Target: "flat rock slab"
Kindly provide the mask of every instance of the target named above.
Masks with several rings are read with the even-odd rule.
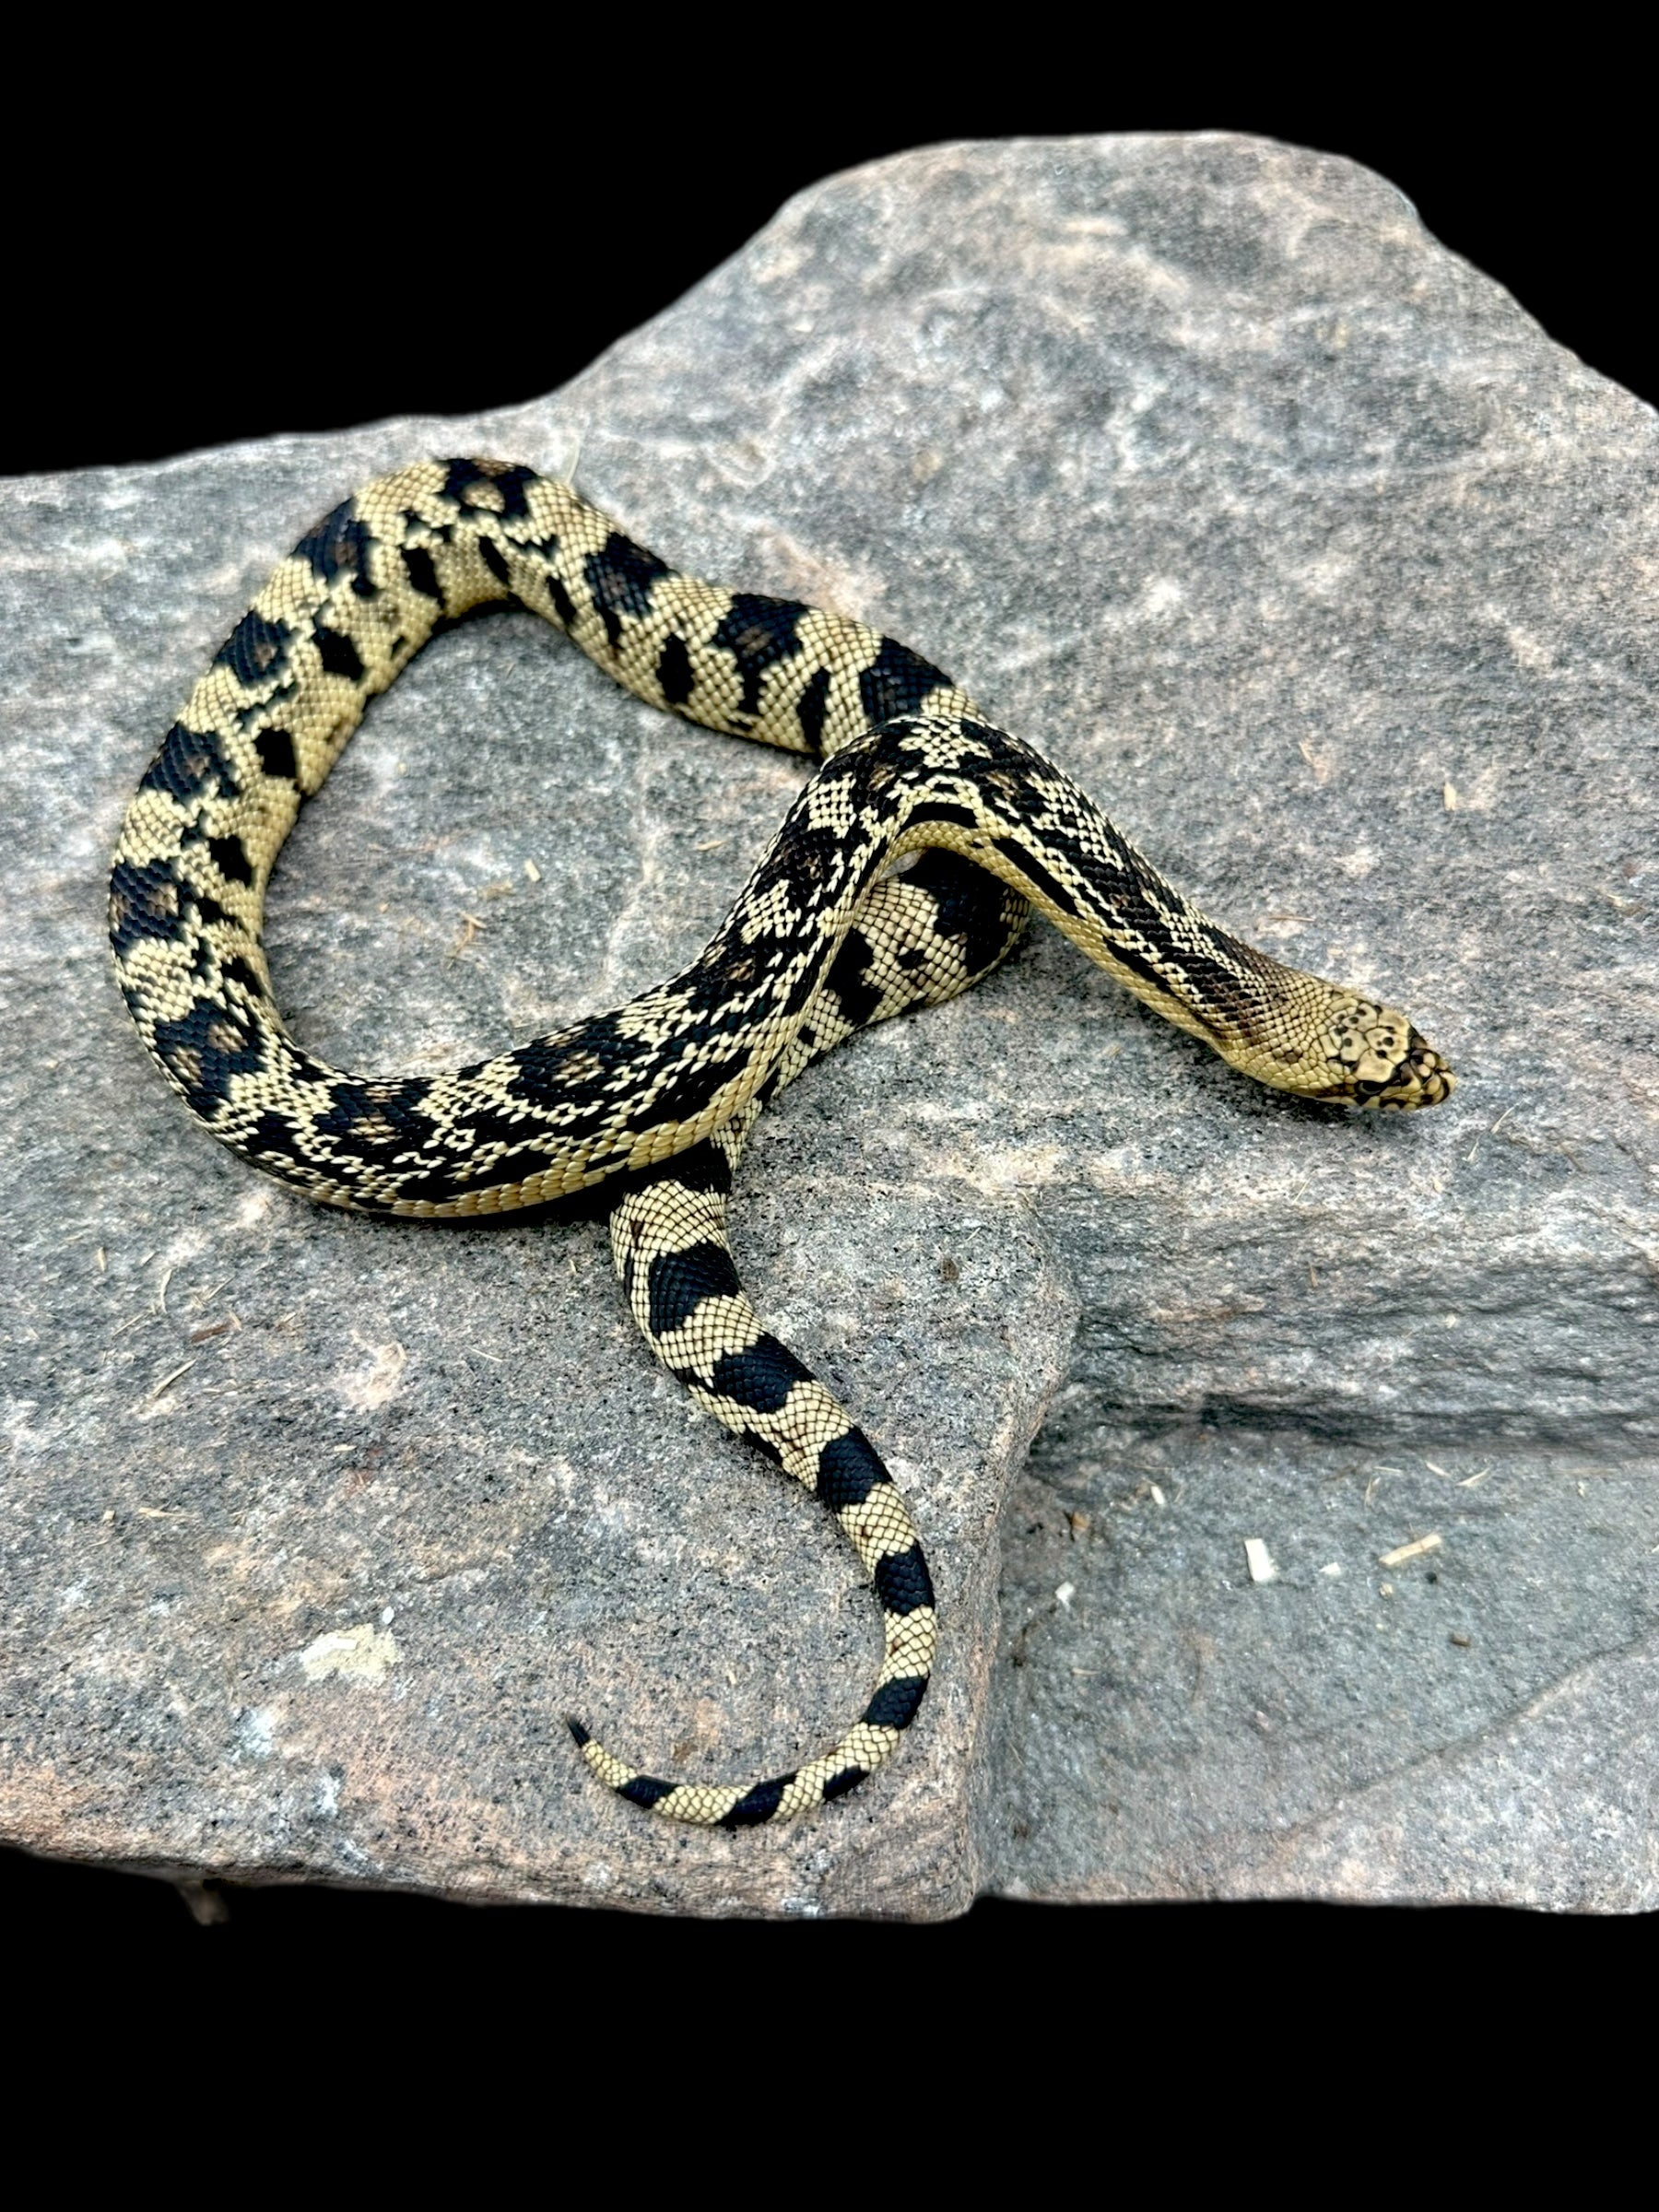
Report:
[[[1043,1899],[1253,1895],[1653,1906],[1659,1555],[1653,894],[1655,417],[1548,341],[1500,288],[1436,245],[1391,186],[1347,162],[1229,135],[950,146],[821,183],[691,294],[547,401],[464,422],[407,421],[0,487],[0,761],[14,838],[3,888],[10,1222],[0,1833],[40,1852],[244,1879],[320,1879],[685,1912],[952,1913],[984,1888]],[[563,1712],[677,1777],[749,1778],[807,1756],[859,1705],[879,1644],[853,1559],[808,1502],[692,1410],[633,1336],[594,1226],[439,1230],[324,1214],[266,1184],[193,1129],[145,1062],[108,979],[101,933],[106,860],[126,794],[195,674],[300,530],[366,476],[430,452],[488,451],[560,470],[681,566],[855,612],[922,651],[1079,779],[1193,898],[1268,948],[1406,1005],[1463,1076],[1451,1106],[1420,1118],[1337,1115],[1261,1092],[1135,1006],[1049,932],[964,1002],[857,1040],[762,1122],[734,1207],[739,1258],[759,1306],[848,1399],[913,1496],[947,1608],[939,1683],[897,1763],[814,1820],[733,1837],[665,1829],[598,1792],[569,1747]],[[279,867],[268,933],[278,991],[302,1040],[341,1065],[437,1068],[629,995],[699,949],[801,782],[800,764],[653,716],[524,615],[444,637],[374,710]]]

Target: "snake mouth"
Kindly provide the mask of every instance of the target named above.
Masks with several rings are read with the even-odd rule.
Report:
[[[1439,1103],[1450,1097],[1456,1087],[1457,1077],[1451,1068],[1437,1058],[1436,1065],[1432,1069],[1425,1071],[1420,1077],[1418,1104],[1430,1105]]]

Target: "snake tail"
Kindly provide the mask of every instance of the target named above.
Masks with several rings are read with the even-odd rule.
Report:
[[[936,1634],[934,1593],[926,1560],[906,1504],[870,1441],[805,1364],[760,1322],[741,1286],[726,1237],[724,1218],[732,1170],[759,1108],[751,1107],[703,1145],[677,1157],[626,1194],[610,1215],[613,1253],[629,1307],[657,1357],[697,1403],[730,1430],[753,1441],[827,1507],[851,1541],[871,1582],[883,1617],[884,1655],[873,1694],[861,1715],[829,1751],[797,1770],[747,1787],[671,1782],[638,1771],[604,1747],[577,1721],[571,1727],[591,1771],[622,1797],[665,1817],[707,1826],[743,1827],[798,1815],[843,1794],[888,1760],[920,1708],[932,1669]]]

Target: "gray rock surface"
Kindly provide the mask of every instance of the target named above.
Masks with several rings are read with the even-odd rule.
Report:
[[[1653,895],[1655,418],[1548,341],[1500,289],[1434,243],[1393,187],[1344,161],[1226,135],[951,146],[818,185],[689,296],[546,402],[458,424],[406,421],[0,488],[9,1220],[0,1834],[41,1852],[247,1878],[320,1878],[687,1912],[950,1913],[984,1888],[1048,1899],[1274,1894],[1632,1909],[1655,1904],[1653,1680],[1659,1648]],[[759,1305],[846,1394],[915,1497],[947,1609],[940,1684],[898,1764],[819,1819],[734,1838],[664,1830],[594,1789],[561,1730],[567,1709],[675,1774],[758,1774],[815,1747],[857,1703],[877,1652],[874,1612],[830,1528],[654,1371],[618,1305],[595,1228],[436,1230],[308,1210],[195,1134],[143,1060],[105,973],[100,924],[106,856],[126,794],[196,671],[298,531],[357,480],[423,452],[473,449],[566,467],[650,545],[721,580],[823,599],[891,629],[1072,771],[1193,897],[1272,950],[1406,1004],[1465,1078],[1440,1113],[1371,1122],[1253,1089],[1045,934],[969,1000],[869,1036],[805,1079],[760,1129],[735,1208],[739,1255]],[[650,715],[525,615],[451,634],[379,704],[281,864],[269,933],[278,986],[305,1041],[354,1066],[439,1065],[628,994],[697,949],[799,782],[798,765]]]

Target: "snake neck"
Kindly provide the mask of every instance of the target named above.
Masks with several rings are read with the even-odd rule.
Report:
[[[958,851],[1018,890],[1096,963],[1171,1022],[1205,1041],[1230,1065],[1265,1085],[1321,1102],[1406,1110],[1436,1104],[1451,1094],[1455,1079],[1446,1063],[1403,1013],[1341,984],[1284,964],[1218,926],[1171,885],[1063,771],[1021,741],[969,716],[897,718],[855,748],[869,786],[887,794],[894,815],[893,854],[936,845]]]

